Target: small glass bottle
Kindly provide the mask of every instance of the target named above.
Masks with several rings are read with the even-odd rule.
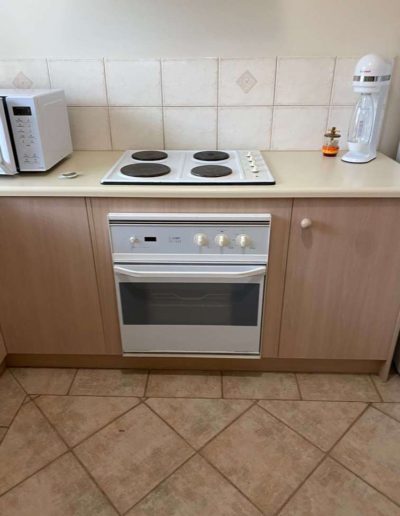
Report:
[[[329,131],[324,134],[324,143],[322,147],[322,151],[324,156],[330,156],[332,157],[337,155],[339,150],[339,139],[341,135],[337,130],[336,127],[332,127]]]

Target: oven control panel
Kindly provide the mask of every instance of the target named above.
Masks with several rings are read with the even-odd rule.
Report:
[[[146,255],[146,260],[155,260],[159,261],[157,257],[172,255],[186,261],[191,258],[197,259],[202,256],[210,258],[217,258],[218,256],[243,257],[247,260],[253,256],[259,258],[268,256],[270,221],[240,223],[240,221],[235,223],[217,222],[183,222],[172,221],[168,223],[137,222],[118,220],[110,220],[110,232],[112,251],[114,255],[130,255],[130,259]]]

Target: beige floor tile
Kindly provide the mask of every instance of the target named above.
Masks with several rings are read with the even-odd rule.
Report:
[[[400,403],[375,403],[374,406],[383,412],[392,417],[400,422]]]
[[[275,416],[325,451],[329,450],[367,406],[364,402],[330,402],[308,401],[289,401],[263,400],[258,403]]]
[[[195,456],[180,468],[133,509],[127,513],[127,516],[153,516],[157,515],[168,516],[206,516],[210,515],[221,516],[256,516],[261,514],[254,506],[201,457]]]
[[[11,371],[23,387],[28,394],[51,394],[60,395],[67,394],[75,373],[76,369],[48,368],[12,368]]]
[[[250,406],[252,402],[248,400],[199,399],[152,398],[147,400],[147,404],[154,410],[197,450],[224,428]]]
[[[156,415],[147,406],[139,405],[76,447],[75,451],[79,457],[90,471],[100,486],[113,502],[119,511],[125,512],[137,502],[193,453],[192,449]]]
[[[14,378],[10,372],[6,370],[0,377],[0,426],[8,426],[11,422],[17,411],[23,402],[25,397],[25,393],[18,383]]]
[[[267,515],[272,515],[288,498],[324,456],[321,452],[283,424],[268,414],[260,407],[256,406],[249,410],[205,447],[201,453],[225,475]]]
[[[400,503],[400,423],[373,408],[369,408],[334,448],[331,454],[343,464],[372,485],[398,503]]]
[[[221,397],[221,378],[219,373],[204,371],[154,371],[150,373],[148,385],[146,392],[146,397],[181,397],[204,398],[217,398]]]
[[[372,377],[375,384],[384,402],[400,402],[400,375],[394,374],[389,377],[388,381],[384,382],[377,376],[373,375]]]
[[[308,400],[348,401],[355,401],[374,402],[380,400],[372,381],[369,375],[353,374],[324,374],[306,373],[306,374],[297,374],[303,399]]]
[[[74,446],[84,439],[98,430],[114,419],[135,406],[139,403],[139,398],[119,397],[71,396],[40,396],[36,402],[60,434],[70,446]]]
[[[118,515],[101,492],[88,476],[75,458],[70,454],[66,454],[19,485],[0,498],[0,514],[10,516],[111,516]]]
[[[0,447],[0,494],[4,492],[35,472],[66,451],[66,447],[37,408],[36,408],[32,402],[23,406],[14,420]]]
[[[250,372],[232,372],[223,374],[223,388],[224,398],[268,399],[300,399],[296,381],[294,374],[290,373]]]
[[[147,371],[123,369],[80,369],[77,374],[69,394],[74,395],[118,396],[143,396],[147,379]]]
[[[310,477],[279,514],[279,516],[322,516],[400,516],[400,508],[395,505],[391,501],[334,461],[328,458]]]

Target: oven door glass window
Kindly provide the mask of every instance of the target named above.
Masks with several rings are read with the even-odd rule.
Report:
[[[150,325],[239,326],[258,326],[258,320],[260,293],[260,282],[232,283],[189,283],[142,282],[119,282],[119,288],[123,325]]]

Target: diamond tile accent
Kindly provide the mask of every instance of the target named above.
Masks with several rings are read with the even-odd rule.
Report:
[[[76,447],[75,451],[80,459],[89,470],[99,485],[121,513],[128,510],[193,453],[192,449],[158,417],[148,408],[142,404],[127,413]]]
[[[33,81],[28,77],[21,71],[20,71],[15,77],[13,81],[12,82],[13,86],[16,88],[28,89],[32,87],[33,83]]]
[[[253,403],[248,400],[177,399],[156,398],[150,398],[146,403],[154,410],[194,447],[197,449],[201,447],[237,417]]]
[[[262,514],[254,506],[201,457],[195,456],[180,468],[174,474],[158,487],[133,509],[127,513],[127,516],[153,516],[157,515],[168,516],[204,516],[209,515],[240,516],[254,516]]]
[[[371,402],[380,401],[379,397],[369,376],[358,374],[324,374],[308,373],[297,375],[303,399],[310,400],[349,401],[358,401]]]
[[[236,81],[238,85],[242,90],[245,93],[249,93],[257,83],[258,82],[257,80],[249,70],[246,70]]]
[[[56,434],[37,408],[30,402],[22,407],[13,422],[0,447],[0,464],[3,465],[0,469],[0,494],[4,492],[44,466],[67,450],[64,444]]]
[[[143,396],[147,379],[147,371],[121,369],[80,369],[77,374],[71,388],[70,394],[75,395],[117,396]]]
[[[18,383],[14,378],[9,371],[5,371],[0,377],[0,426],[8,426],[11,422],[17,411],[23,402],[25,397],[25,393]]]
[[[357,402],[329,402],[307,401],[260,401],[259,404],[261,406],[323,450],[328,451],[343,434],[367,406],[365,403]]]
[[[324,456],[321,452],[267,413],[260,407],[256,407],[250,409],[202,450],[202,454],[227,477],[267,515],[272,515],[288,498]]]
[[[207,371],[151,371],[147,389],[146,396],[151,397],[172,397],[217,398],[221,397],[221,377],[219,372],[216,373]]]
[[[296,381],[295,375],[291,373],[247,372],[234,372],[230,373],[223,373],[223,389],[225,398],[265,399],[300,399]]]
[[[30,516],[34,515],[47,516],[88,516],[92,515],[101,516],[117,516],[116,512],[85,472],[76,459],[70,454],[66,454],[25,481],[0,498],[0,514],[11,516]]]
[[[111,397],[57,396],[41,396],[36,402],[69,445],[74,446],[84,439],[98,430],[114,419],[135,406],[141,401],[137,398],[122,397],[118,398]]]
[[[27,368],[12,368],[11,370],[13,374],[23,387],[28,394],[59,394],[57,395],[67,394],[76,371],[75,369],[47,368]]]
[[[278,515],[283,516],[320,516],[323,512],[323,516],[400,516],[400,509],[385,497],[334,461],[328,458],[311,476]]]
[[[396,502],[400,504],[400,423],[373,408],[369,408],[341,440],[331,452],[332,456],[376,488]]]

